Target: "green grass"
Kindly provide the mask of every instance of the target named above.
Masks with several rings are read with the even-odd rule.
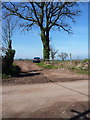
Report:
[[[70,66],[70,61],[54,61],[55,64],[45,64],[45,62],[37,63],[38,66],[45,69],[51,69],[64,68],[69,69],[69,70],[79,74],[87,74],[88,75],[89,74],[90,76],[90,70],[86,70],[82,69],[82,65],[81,67],[76,67],[76,66],[75,62],[79,62],[76,64],[78,65],[83,62],[84,62],[84,63],[88,60],[86,59],[82,61],[73,60],[72,62],[72,66]]]
[[[45,69],[57,69],[58,67],[59,66],[52,65],[48,65],[43,62],[39,63],[37,63],[38,66]]]
[[[13,66],[17,66],[16,65],[13,61]]]
[[[40,67],[46,69],[54,69],[63,68],[67,68],[71,71],[76,72],[74,73],[85,74],[90,74],[90,70],[88,71],[89,70],[84,70],[81,68],[77,68],[74,66],[67,65],[68,62],[69,64],[69,61],[57,61],[57,63],[55,62],[56,65],[51,65],[53,64],[49,65],[44,63],[44,62],[39,63],[35,63]],[[60,62],[61,65],[59,65]],[[62,65],[63,62],[63,67]]]
[[[0,72],[0,78],[2,79],[6,79],[12,77],[9,75],[1,74]]]
[[[76,70],[77,73],[90,75],[90,71],[86,70],[88,71],[84,70]]]
[[[81,74],[89,74],[90,76],[90,70],[83,70],[80,68],[75,68],[73,65],[72,67],[68,67],[68,69],[74,72]]]
[[[2,79],[6,79],[11,78],[11,75],[2,74]]]
[[[90,59],[86,59],[82,60],[83,63],[88,62],[90,63]]]

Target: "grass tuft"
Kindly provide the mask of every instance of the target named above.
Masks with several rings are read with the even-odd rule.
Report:
[[[38,66],[45,69],[57,69],[58,67],[54,65],[48,64],[50,65],[43,63],[45,62],[40,62],[42,63],[37,63]]]

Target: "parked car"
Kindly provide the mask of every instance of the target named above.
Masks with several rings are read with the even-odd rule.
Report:
[[[34,63],[40,63],[40,57],[34,57],[33,62]]]

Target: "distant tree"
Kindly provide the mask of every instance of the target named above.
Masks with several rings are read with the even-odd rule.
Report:
[[[22,21],[20,25],[23,29],[28,31],[35,25],[39,27],[41,34],[41,38],[43,45],[43,55],[44,59],[49,59],[50,51],[50,38],[49,40],[50,35],[50,31],[55,28],[56,29],[61,30],[61,29],[69,33],[73,32],[71,30],[70,24],[69,26],[70,20],[75,23],[75,17],[79,15],[80,11],[78,9],[78,3],[76,2],[31,2],[28,0],[28,2],[4,2],[3,4],[4,12],[6,9],[6,17],[10,15],[16,16],[17,17],[21,19],[22,19]],[[9,14],[8,12],[9,10]]]
[[[64,52],[60,52],[62,53],[57,56],[60,57],[62,60],[63,62],[68,56],[68,54]]]
[[[52,47],[50,47],[50,51],[52,60],[54,60],[56,53],[57,55],[58,50],[56,50]]]

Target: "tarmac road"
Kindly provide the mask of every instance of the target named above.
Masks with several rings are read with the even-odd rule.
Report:
[[[2,117],[5,118],[57,118],[68,118],[72,117],[78,113],[75,113],[71,112],[72,109],[77,111],[82,112],[86,111],[88,108],[88,80],[78,80],[80,81],[66,82],[58,82],[52,83],[31,84],[7,85],[3,85],[2,90],[2,112]],[[0,105],[1,107],[1,103],[0,101]]]

